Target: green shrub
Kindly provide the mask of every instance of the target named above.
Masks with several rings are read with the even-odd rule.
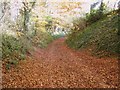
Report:
[[[97,10],[93,9],[89,12],[91,13],[87,13],[86,16],[86,21],[88,25],[90,25],[95,22],[96,22],[104,17],[105,15],[108,11],[106,6],[103,2],[99,9],[95,9]]]
[[[38,33],[33,37],[32,42],[34,45],[39,47],[42,48],[46,47],[49,43],[53,41],[53,38],[49,33],[45,32],[39,31],[39,33]]]
[[[99,15],[99,11],[97,10],[92,10],[90,14],[88,12],[86,15],[86,22],[89,24],[91,24],[101,19],[101,17],[103,16]]]
[[[105,52],[116,53],[117,53],[118,49],[118,44],[120,43],[120,39],[119,41],[117,33],[118,32],[117,23],[117,19],[118,21],[117,15],[112,15],[111,17],[107,17],[102,19],[99,21],[95,23],[94,23],[81,32],[79,32],[73,33],[68,36],[68,38],[67,42],[69,46],[73,48],[78,49],[90,46],[94,46],[93,50],[94,48],[94,54],[98,54],[98,51],[100,56],[100,54],[105,54],[103,56],[106,54],[104,53],[103,52],[103,51]],[[107,54],[109,53],[106,53]]]
[[[25,58],[26,52],[29,51],[30,47],[31,48],[30,44],[27,39],[23,37],[18,38],[12,37],[14,36],[9,36],[5,34],[3,34],[2,37],[2,60],[7,64],[11,64],[16,65],[19,61],[20,60],[24,60]],[[11,65],[7,65],[7,67],[9,66]]]
[[[72,21],[73,25],[73,27],[71,29],[76,32],[76,31],[80,31],[84,30],[84,29],[86,26],[86,20],[83,18],[77,18]]]

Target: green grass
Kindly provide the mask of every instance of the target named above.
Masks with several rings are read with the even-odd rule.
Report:
[[[97,22],[94,23],[86,28],[81,32],[73,33],[69,35],[67,40],[66,41],[69,46],[75,49],[79,49],[84,48],[90,46],[92,46],[93,47],[94,45],[94,53],[102,51],[114,53],[117,53],[118,45],[120,43],[120,39],[119,41],[118,38],[117,31],[118,33],[117,25],[118,25],[117,23],[118,19],[117,15],[113,15],[110,17],[105,17]]]

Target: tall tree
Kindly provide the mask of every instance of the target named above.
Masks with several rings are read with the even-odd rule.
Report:
[[[120,0],[118,3],[118,35],[120,35]]]
[[[30,13],[33,8],[35,4],[36,0],[32,1],[34,2],[26,2],[28,1],[22,2],[24,6],[23,7],[23,14],[24,18],[23,25],[24,32],[28,31],[28,26],[30,15]]]
[[[90,13],[99,3],[100,2],[97,2],[93,3],[90,7]]]
[[[120,0],[118,3],[118,40],[120,40]],[[118,51],[119,57],[118,57],[120,60],[120,42],[118,45]]]
[[[103,16],[101,15],[103,15],[104,5],[103,0],[101,0],[101,2],[99,10],[99,15]]]
[[[7,2],[4,2],[0,3],[0,22],[2,20],[6,13],[8,9],[10,9]]]

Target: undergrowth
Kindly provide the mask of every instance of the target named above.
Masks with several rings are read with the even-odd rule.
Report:
[[[11,66],[16,66],[19,62],[21,60],[25,60],[28,52],[29,54],[33,49],[34,51],[33,47],[36,46],[42,48],[46,47],[51,41],[52,43],[53,38],[50,34],[46,33],[42,33],[41,31],[40,35],[32,36],[34,37],[29,37],[29,38],[24,36],[16,37],[15,37],[11,35],[3,34],[2,37],[2,60],[4,64],[6,67],[6,69],[10,69]]]
[[[54,39],[49,33],[45,32],[39,32],[38,34],[33,37],[32,42],[35,46],[42,48],[48,47],[47,46],[48,44],[54,40]]]
[[[17,65],[18,64],[20,60],[24,60],[26,57],[27,50],[28,52],[31,48],[31,45],[29,41],[25,38],[24,37],[16,38],[12,36],[4,34],[2,36],[2,59],[5,64],[6,64],[6,68],[9,69],[11,65]]]
[[[96,55],[105,56],[109,54],[105,52],[113,53],[117,53],[118,47],[118,45],[120,42],[118,39],[117,31],[118,33],[117,25],[118,25],[117,23],[118,19],[117,15],[112,15],[108,17],[106,17],[94,23],[83,30],[84,31],[78,32],[74,32],[69,35],[68,34],[68,38],[66,42],[67,42],[70,47],[77,49],[86,48],[84,47],[92,46],[94,51],[92,52]]]

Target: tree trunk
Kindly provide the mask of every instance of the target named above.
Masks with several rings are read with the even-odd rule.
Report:
[[[23,21],[24,27],[24,31],[27,32],[28,31],[28,27],[29,17],[29,13],[25,8],[24,11],[24,23]]]
[[[27,7],[29,7],[28,4],[27,5],[24,1],[23,3],[24,7],[24,16],[23,27],[25,34],[28,30],[28,26],[30,15],[30,13],[33,8],[35,4],[36,0],[33,1],[35,2],[32,2],[32,5],[30,9]]]
[[[104,5],[103,0],[101,0],[101,2],[99,10],[99,14],[102,18],[104,8],[103,3]]]
[[[120,35],[120,2],[119,0],[118,7],[118,35]]]
[[[118,40],[120,40],[120,0],[118,3],[118,34],[117,32],[118,36]],[[118,44],[118,56],[119,54],[118,58],[120,61],[120,41]]]

